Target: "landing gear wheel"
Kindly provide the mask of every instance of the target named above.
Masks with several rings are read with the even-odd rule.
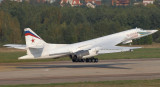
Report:
[[[96,62],[98,62],[98,57],[97,59],[96,57],[94,62],[98,63]]]
[[[74,59],[72,59],[72,62],[76,62],[76,60]]]
[[[92,58],[91,57],[90,62],[94,62],[94,58]]]
[[[87,64],[89,61],[88,57],[86,60]]]
[[[81,61],[79,62],[84,62],[84,59],[80,59]]]

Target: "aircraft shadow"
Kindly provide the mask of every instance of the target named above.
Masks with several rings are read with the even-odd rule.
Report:
[[[120,65],[124,65],[133,64],[135,63],[115,63],[111,64],[88,64],[80,65],[82,64],[76,65],[72,64],[74,65],[43,65],[45,64],[39,65],[40,64],[36,65],[38,64],[34,65],[23,65],[15,68],[26,69],[39,69],[43,68],[41,69],[46,68],[105,68],[120,69],[130,69],[132,68],[118,67],[116,66]]]

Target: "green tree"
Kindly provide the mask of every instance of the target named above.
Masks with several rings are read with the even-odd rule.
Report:
[[[20,43],[21,41],[21,36],[20,25],[17,19],[18,18],[13,17],[8,13],[7,13],[2,10],[0,10],[0,21],[1,19],[0,24],[0,42],[3,43]]]

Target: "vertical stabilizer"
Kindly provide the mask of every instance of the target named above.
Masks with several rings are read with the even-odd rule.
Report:
[[[25,28],[24,30],[25,34],[26,46],[27,51],[27,55],[19,58],[20,59],[34,59],[40,57],[41,57],[43,50],[45,46],[46,42],[43,40],[34,32],[29,28]]]
[[[26,46],[27,48],[32,47],[42,47],[46,42],[43,40],[34,32],[29,28],[25,28],[24,30],[25,34]]]

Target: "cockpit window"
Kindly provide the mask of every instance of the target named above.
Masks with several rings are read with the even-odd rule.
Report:
[[[151,33],[149,32],[137,32],[142,36],[147,35]]]

